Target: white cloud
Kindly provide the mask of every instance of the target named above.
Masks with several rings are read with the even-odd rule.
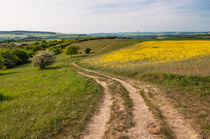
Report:
[[[84,0],[0,0],[0,30],[14,30],[18,29],[33,30],[45,30],[69,33],[72,32],[84,33],[89,32],[109,32],[132,31],[140,30],[141,31],[199,31],[210,30],[210,25],[205,22],[209,22],[210,18],[207,14],[203,17],[204,11],[195,8],[197,7],[189,7],[187,6],[199,0],[172,0],[174,1],[166,0],[90,0],[92,1]],[[196,10],[193,12],[185,12],[188,7],[191,11]],[[210,13],[209,10],[204,12]]]

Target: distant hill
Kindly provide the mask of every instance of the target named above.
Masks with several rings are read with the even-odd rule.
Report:
[[[131,38],[148,39],[210,39],[210,32],[120,32],[116,33],[91,33],[87,35],[92,36],[111,36],[122,37]]]
[[[52,39],[72,39],[86,37],[86,34],[65,34],[53,32],[41,31],[30,31],[20,30],[16,30],[14,31],[0,31],[0,41],[7,40],[16,39],[14,40],[23,39],[31,38]]]
[[[15,31],[0,31],[0,34],[14,34],[18,35],[27,33],[28,34],[58,34],[54,32],[37,31],[27,31],[21,30],[17,30]]]
[[[53,32],[43,31],[31,31],[19,30],[16,30],[12,31],[0,31],[0,41],[7,40],[15,39],[15,40],[28,38],[51,39],[72,39],[88,37],[94,37],[111,36],[115,36],[118,38],[125,38],[144,39],[210,39],[210,32],[127,32],[107,33],[90,33],[86,35],[87,34],[66,34]]]

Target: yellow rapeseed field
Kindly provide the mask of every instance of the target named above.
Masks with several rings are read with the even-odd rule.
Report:
[[[195,57],[201,57],[205,56],[210,55],[210,41],[204,40],[192,40],[194,41],[188,40],[185,40],[181,41],[148,41],[137,44],[128,48],[109,53],[91,60],[92,61],[91,63],[98,64],[106,66],[106,65],[110,66],[118,64],[124,64],[130,62],[141,61],[145,63],[158,63],[175,61],[179,61],[189,59]]]

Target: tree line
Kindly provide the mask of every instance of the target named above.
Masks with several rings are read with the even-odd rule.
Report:
[[[85,38],[70,40],[58,40],[48,41],[44,40],[40,41],[37,41],[33,44],[29,44],[21,45],[20,47],[16,47],[12,48],[11,47],[7,48],[0,48],[0,69],[5,69],[13,67],[17,65],[20,65],[25,64],[31,61],[33,56],[37,55],[42,51],[42,54],[51,55],[51,54],[56,55],[60,53],[65,48],[66,48],[65,53],[72,56],[73,54],[77,54],[79,49],[77,46],[70,45],[73,43],[77,42],[90,41],[88,40],[106,39],[114,39],[117,37],[92,37],[90,38]],[[89,48],[84,51],[88,54],[89,52],[90,54],[91,49]],[[4,43],[9,43],[16,40],[7,40],[9,41],[4,41]],[[43,50],[46,50],[51,53],[50,54],[46,53],[43,52]]]
[[[27,45],[22,48],[17,48],[17,47],[10,49],[12,48],[1,48],[0,51],[0,69],[5,69],[13,67],[17,65],[20,65],[25,64],[29,62],[29,58],[30,58],[37,54],[39,51],[44,50],[49,50],[49,51],[54,53],[55,54],[59,54],[63,48],[64,48],[69,45],[70,45],[70,42],[62,40],[60,41],[54,40],[56,41],[52,41],[46,42],[48,41],[44,40],[40,42],[35,42],[35,43],[31,45]]]

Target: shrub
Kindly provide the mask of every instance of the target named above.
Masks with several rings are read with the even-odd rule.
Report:
[[[4,57],[3,59],[0,55],[0,68],[1,70],[4,64]]]
[[[47,47],[55,46],[56,45],[60,43],[59,41],[55,40],[54,41],[50,41],[47,43]]]
[[[31,57],[34,55],[34,52],[31,50],[25,50],[30,58]]]
[[[24,64],[28,62],[29,57],[28,53],[24,50],[20,49],[14,49],[13,48],[12,53],[18,57],[17,64],[17,65]]]
[[[49,50],[49,51],[54,53],[55,54],[59,54],[61,52],[59,48],[55,47],[51,47],[47,49]]]
[[[85,51],[86,54],[89,54],[91,50],[90,48],[86,48]]]
[[[10,49],[1,49],[0,54],[0,58],[1,56],[4,60],[4,66],[6,66],[8,68],[15,66],[17,64],[18,58],[16,55],[14,55]]]
[[[55,61],[55,57],[54,53],[51,52],[47,50],[43,50],[41,51],[36,55],[32,58],[29,60],[31,60],[33,65],[35,66],[39,66],[41,68],[39,69],[44,69],[45,67],[50,65],[54,63]]]
[[[38,51],[43,50],[42,46],[40,45],[27,45],[27,46],[23,48],[26,50],[32,50],[34,53]]]
[[[58,44],[57,43],[56,47],[62,49],[69,45],[71,43],[64,43],[66,42]]]
[[[71,46],[67,46],[65,50],[65,54],[67,55],[71,55],[71,58],[73,54],[78,54],[79,47],[78,46],[70,45]]]

